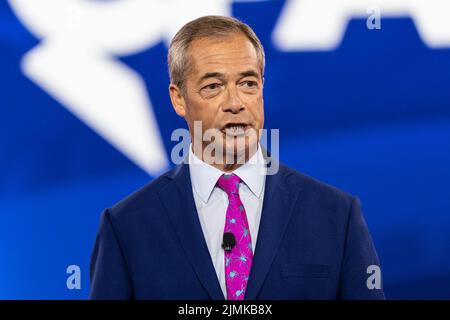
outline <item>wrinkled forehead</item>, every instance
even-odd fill
[[[188,51],[190,68],[190,75],[195,78],[201,77],[206,73],[220,73],[229,76],[236,76],[245,71],[253,70],[261,77],[261,60],[255,48],[249,39],[244,35],[233,35],[220,37],[195,39],[191,44]]]

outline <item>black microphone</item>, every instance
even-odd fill
[[[223,240],[222,247],[225,251],[230,252],[236,244],[236,240],[234,234],[231,232],[225,232],[223,236]]]

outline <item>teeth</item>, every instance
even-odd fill
[[[227,128],[227,129],[231,129],[235,130],[244,128],[244,125],[233,125],[228,127]]]
[[[232,134],[242,134],[244,133],[245,125],[230,125],[232,126],[227,126],[224,131]]]

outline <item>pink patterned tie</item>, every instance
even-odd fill
[[[229,232],[233,233],[237,243],[231,251],[225,251],[225,262],[226,284],[228,300],[243,300],[245,293],[253,259],[252,245],[250,233],[245,209],[239,195],[239,184],[241,180],[236,174],[227,175],[223,174],[218,180],[217,185],[227,193],[229,201],[228,207],[226,213],[226,219],[224,233]]]

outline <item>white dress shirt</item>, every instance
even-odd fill
[[[224,232],[226,213],[228,205],[228,196],[223,190],[216,186],[216,182],[224,172],[200,160],[192,151],[192,143],[189,148],[189,167],[194,199],[205,240],[223,293],[227,299],[225,275],[224,252],[221,246]],[[263,204],[266,172],[266,168],[260,144],[256,153],[244,164],[232,172],[241,178],[242,181],[239,187],[239,195],[245,209],[249,226],[253,252],[255,250]]]

